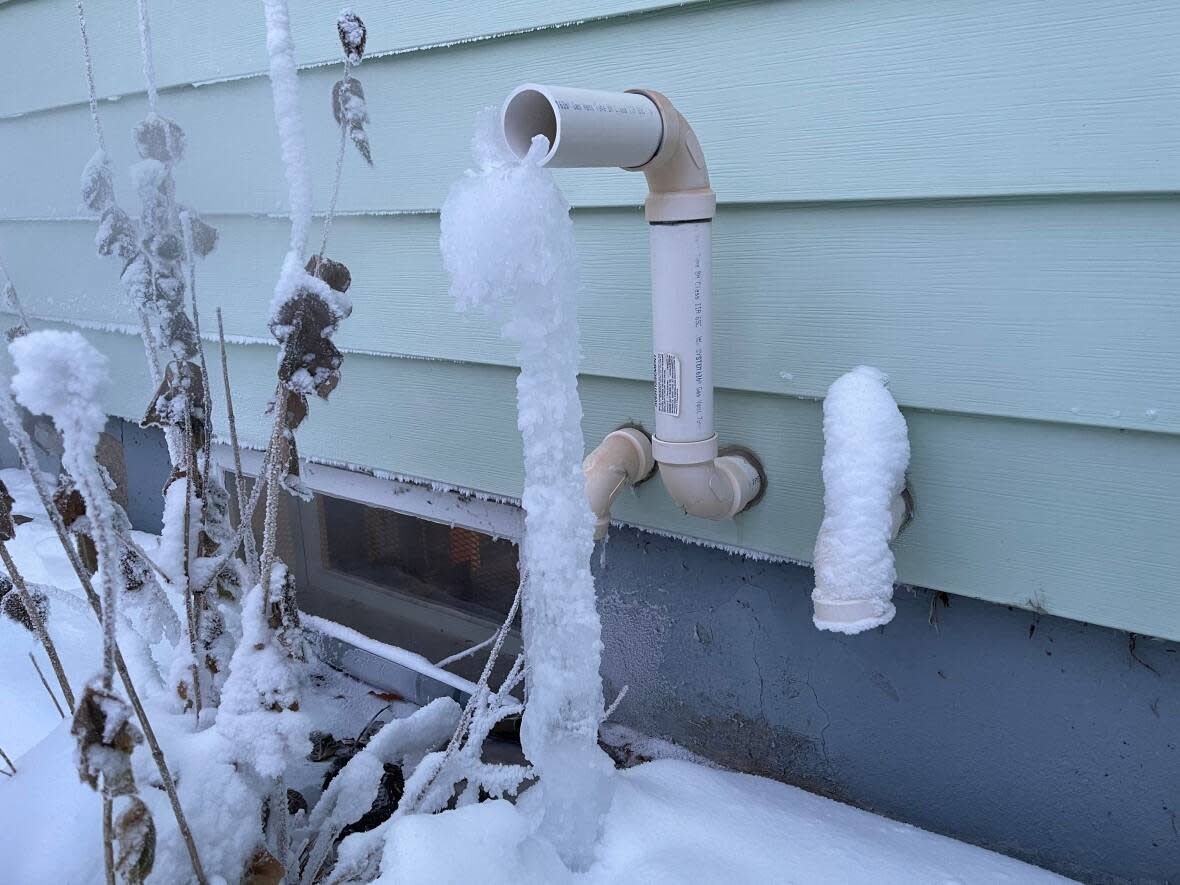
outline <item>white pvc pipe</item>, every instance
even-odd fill
[[[663,442],[682,443],[706,441],[714,437],[712,363],[711,356],[712,317],[711,296],[711,222],[650,225],[653,322],[653,371],[655,382],[655,436]]]
[[[551,147],[541,164],[562,167],[618,166],[644,172],[649,186],[644,212],[651,225],[651,251],[656,429],[650,444],[666,489],[687,514],[710,519],[730,519],[756,499],[763,485],[760,469],[742,453],[720,457],[714,428],[711,340],[711,222],[716,204],[702,150],[691,126],[664,95],[654,91],[634,90],[623,93],[526,84],[511,93],[501,113],[505,139],[516,155],[524,158],[537,134],[548,137]],[[599,507],[600,529],[609,516]]]
[[[637,484],[649,476],[655,467],[650,440],[645,433],[635,428],[624,427],[610,433],[585,459],[583,465],[587,497],[596,518],[595,540],[606,537],[610,521],[610,510],[615,498],[623,488]]]
[[[553,167],[639,167],[650,161],[660,147],[663,125],[659,110],[651,99],[642,94],[529,84],[523,84],[510,95],[503,108],[502,117],[504,132],[510,148],[519,156],[527,154],[534,135],[541,134],[548,139],[551,148],[541,164]]]

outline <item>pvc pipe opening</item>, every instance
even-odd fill
[[[551,98],[535,88],[521,86],[508,100],[503,111],[503,129],[509,148],[521,159],[527,154],[536,135],[545,135],[551,147],[541,165],[550,160],[556,151],[559,135],[557,110]]]
[[[649,97],[640,94],[527,83],[518,87],[507,99],[502,110],[501,121],[507,145],[520,159],[526,155],[535,136],[542,135],[550,140],[550,149],[540,164],[557,168],[592,167],[611,167],[638,168],[649,162],[659,149],[663,133],[663,121],[658,107]]]

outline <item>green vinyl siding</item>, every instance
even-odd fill
[[[342,385],[300,431],[300,453],[507,496],[520,494],[520,451],[513,406],[514,353],[488,321],[454,313],[437,251],[438,207],[466,165],[474,114],[527,79],[609,88],[645,85],[668,93],[698,130],[719,197],[715,251],[717,419],[721,441],[749,446],[767,463],[766,500],[733,523],[713,524],[680,516],[656,482],[621,500],[617,516],[638,526],[806,562],[822,513],[820,399],[833,378],[862,362],[883,368],[910,424],[917,517],[896,546],[901,580],[1154,635],[1180,639],[1180,75],[1180,7],[1152,2],[1012,0],[983,5],[914,0],[775,0],[676,4],[617,0],[414,4],[402,1],[354,7],[370,22],[370,54],[358,73],[369,96],[374,169],[349,156],[330,253],[353,269],[355,311],[337,339],[347,354]],[[187,128],[190,151],[177,172],[179,194],[221,228],[222,242],[199,273],[203,313],[224,309],[244,435],[258,443],[275,361],[264,318],[286,239],[285,196],[264,61],[260,7],[212,0],[199,9],[156,3],[154,28],[163,112]],[[0,83],[0,153],[8,173],[0,184],[0,248],[32,313],[97,325],[134,323],[118,286],[116,264],[93,256],[94,223],[78,212],[77,175],[93,148],[69,0],[26,0],[0,5]],[[575,211],[584,289],[581,311],[587,446],[624,421],[650,422],[648,256],[643,177],[610,169],[558,172]],[[89,2],[98,77],[102,113],[124,203],[134,204],[124,171],[134,159],[129,130],[144,113],[133,3]],[[336,4],[292,2],[317,207],[326,206],[337,141],[329,110]],[[148,396],[140,343],[129,334],[86,332],[113,361],[112,412],[136,417]],[[59,33],[52,66],[34,65],[28,44],[43,28]]]

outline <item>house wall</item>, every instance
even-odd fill
[[[699,131],[719,198],[715,250],[717,415],[720,440],[754,449],[770,475],[766,500],[731,524],[686,519],[655,484],[622,502],[616,515],[629,523],[807,562],[822,511],[820,398],[833,378],[861,362],[886,370],[910,424],[917,517],[896,547],[904,581],[1157,636],[1180,638],[1180,444],[1180,246],[1174,157],[1180,141],[1179,5],[1133,0],[1000,0],[987,4],[857,0],[464,2],[360,4],[370,27],[369,56],[360,70],[372,113],[373,169],[349,153],[331,253],[353,269],[355,311],[338,338],[348,353],[342,386],[300,431],[302,452],[508,496],[519,494],[522,462],[513,417],[514,355],[489,322],[454,315],[437,249],[437,208],[465,166],[473,116],[526,79],[612,88],[643,85],[667,92]],[[260,443],[274,357],[264,317],[285,244],[284,191],[266,77],[261,9],[229,0],[151,5],[162,111],[186,127],[189,152],[177,171],[179,193],[221,229],[222,242],[198,278],[207,330],[216,306],[224,310],[244,438]],[[150,391],[115,264],[93,256],[94,220],[79,216],[78,174],[93,148],[70,0],[22,0],[0,4],[0,247],[30,312],[108,328],[88,334],[110,355],[116,382],[107,407],[118,416],[139,416]],[[612,170],[558,172],[572,205],[583,264],[583,392],[588,446],[621,422],[650,420],[647,235],[640,212],[643,178]],[[102,114],[116,170],[133,162],[130,128],[144,113],[134,3],[92,0],[87,4]],[[329,112],[336,4],[296,0],[291,5],[318,208],[326,206],[337,137]],[[119,198],[134,205],[123,175]]]

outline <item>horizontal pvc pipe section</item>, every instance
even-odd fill
[[[639,167],[650,161],[660,147],[663,131],[663,123],[657,106],[646,95],[533,84],[526,84],[517,88],[506,101],[502,113],[502,124],[509,147],[520,157],[526,155],[535,135],[545,135],[551,148],[541,164],[553,167]]]

